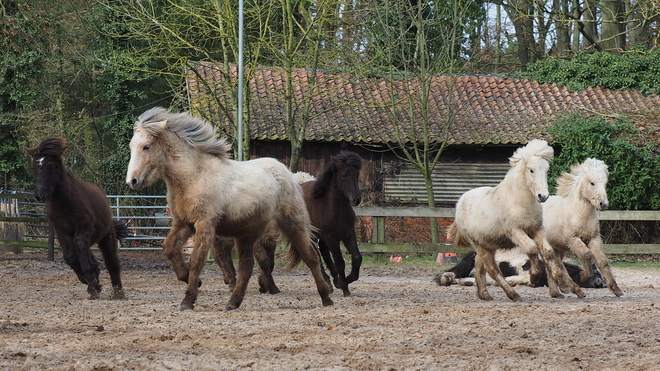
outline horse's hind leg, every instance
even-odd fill
[[[589,248],[592,253],[596,263],[596,265],[607,282],[608,288],[618,297],[623,296],[623,291],[619,287],[616,282],[607,259],[607,257],[603,249],[602,239],[599,237],[593,239],[589,244]]]
[[[112,295],[112,299],[126,299],[123,289],[120,275],[121,267],[118,255],[117,246],[117,242],[114,235],[108,235],[99,241],[98,245],[104,259],[106,267],[110,276],[113,289]]]
[[[262,293],[276,294],[280,292],[274,281],[272,274],[275,262],[275,251],[277,244],[277,240],[268,237],[264,237],[254,245],[254,255],[257,260],[260,267],[259,284],[259,291]]]
[[[485,276],[483,273],[484,269],[489,275],[505,292],[508,298],[513,301],[518,301],[521,299],[519,295],[507,282],[502,275],[495,260],[493,251],[485,249],[477,249],[477,261],[474,263],[478,273],[479,271],[478,265],[481,265],[481,277],[477,279],[478,294],[480,299],[487,300],[492,300],[492,298],[486,291],[485,286],[486,288]]]
[[[236,286],[232,292],[228,303],[225,310],[233,310],[238,308],[241,304],[244,298],[249,280],[251,276],[254,265],[253,247],[256,240],[256,238],[252,236],[248,237],[236,238],[236,245],[238,256],[238,274]]]
[[[493,300],[492,295],[491,297],[487,290],[486,275],[485,263],[481,255],[487,253],[485,249],[483,253],[480,254],[481,250],[477,249],[477,254],[475,258],[475,281],[477,288],[477,296],[482,300],[488,301]]]
[[[232,259],[231,252],[234,246],[234,239],[232,238],[221,236],[216,236],[214,247],[214,257],[223,274],[224,283],[228,285],[230,290],[234,289],[236,285],[236,271]]]
[[[350,292],[348,286],[348,282],[345,275],[345,262],[341,251],[340,246],[338,241],[333,241],[332,243],[328,243],[327,246],[332,254],[333,259],[336,269],[337,274],[335,284],[336,287],[342,289],[344,297],[350,296]]]
[[[546,267],[548,279],[548,285],[550,289],[550,296],[560,298],[564,296],[560,294],[556,294],[553,290],[557,291],[557,285],[561,289],[567,287],[579,298],[583,298],[586,296],[581,288],[571,279],[561,258],[561,253],[555,250],[546,239],[542,231],[537,234],[535,240],[539,245],[539,249],[544,260]]]
[[[330,272],[330,276],[332,276],[333,280],[331,283],[330,278],[326,273],[322,266],[321,267],[322,273],[325,281],[332,289],[332,283],[339,289],[338,282],[338,272],[329,249],[327,245],[323,240],[319,239],[318,242],[318,257],[323,261]]]

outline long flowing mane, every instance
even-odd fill
[[[557,180],[557,194],[563,197],[567,197],[576,190],[581,181],[586,175],[591,174],[603,177],[606,179],[609,174],[608,167],[603,161],[593,158],[589,158],[580,164],[571,165],[571,171],[563,173]]]
[[[547,161],[551,161],[554,156],[554,149],[548,145],[546,141],[537,139],[533,139],[526,145],[516,150],[513,155],[509,159],[510,165],[513,167],[520,162],[528,159],[533,156],[539,156]]]
[[[330,188],[336,167],[335,161],[329,161],[326,165],[323,171],[319,176],[313,188],[313,197],[318,198],[325,196],[328,192]],[[337,161],[338,161],[344,165],[355,169],[360,170],[362,166],[362,161],[361,157],[353,152],[347,151],[342,151],[337,155],[332,158]]]
[[[152,135],[157,136],[166,128],[198,151],[216,156],[222,159],[230,158],[230,146],[225,139],[219,139],[215,129],[211,124],[204,120],[196,117],[188,113],[173,113],[162,107],[155,107],[145,112],[138,117],[134,129],[142,128]],[[164,127],[162,125],[163,121],[166,123]]]

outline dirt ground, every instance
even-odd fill
[[[222,311],[229,297],[218,267],[209,263],[203,275],[204,284],[194,311],[179,312],[185,284],[177,281],[166,259],[157,253],[122,252],[124,284],[128,300],[108,301],[110,284],[106,270],[100,276],[105,288],[101,300],[89,301],[84,287],[58,255],[51,263],[42,254],[0,255],[0,370],[421,370],[660,370],[660,270],[618,268],[613,271],[626,295],[618,299],[606,289],[587,289],[587,298],[551,299],[546,288],[517,287],[523,301],[511,303],[499,288],[491,286],[492,302],[479,301],[474,287],[439,287],[431,280],[443,267],[427,263],[366,263],[359,281],[351,285],[353,296],[344,298],[337,289],[332,296],[335,306],[323,307],[309,271],[303,265],[292,272],[276,267],[275,278],[282,292],[276,295],[260,294],[254,274],[241,308],[231,312]]]

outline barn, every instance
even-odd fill
[[[425,204],[427,198],[422,175],[413,165],[400,159],[399,144],[413,145],[414,137],[398,138],[396,128],[410,130],[424,120],[421,100],[413,97],[421,88],[417,80],[389,82],[379,78],[357,78],[343,74],[315,73],[307,69],[293,69],[290,74],[280,67],[260,67],[248,71],[245,122],[251,157],[275,157],[288,164],[291,153],[290,135],[287,130],[287,115],[298,123],[307,122],[298,169],[317,175],[329,157],[343,149],[355,151],[366,160],[361,180],[366,202],[377,205],[390,204]],[[498,184],[508,169],[508,158],[516,148],[535,138],[552,141],[547,132],[548,124],[571,112],[609,117],[624,115],[637,121],[641,130],[657,130],[657,125],[646,125],[650,117],[657,121],[660,96],[644,96],[638,92],[611,90],[597,87],[571,93],[565,86],[481,75],[442,75],[432,78],[428,100],[429,142],[444,146],[439,161],[432,174],[435,200],[438,205],[453,205],[462,193],[477,186]],[[230,138],[235,137],[235,89],[237,72],[235,66],[202,62],[189,69],[186,81],[189,107],[196,113],[217,125],[222,133]],[[286,98],[287,79],[292,82],[292,98],[289,103]]]

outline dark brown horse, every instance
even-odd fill
[[[99,265],[90,250],[90,246],[97,243],[109,272],[113,288],[112,299],[125,299],[120,276],[120,264],[117,251],[117,239],[127,237],[128,231],[124,223],[112,220],[112,213],[104,193],[101,189],[94,185],[74,178],[64,166],[62,156],[67,147],[67,140],[60,138],[46,138],[37,148],[25,149],[32,158],[32,164],[35,174],[36,182],[35,199],[46,204],[45,210],[50,223],[54,229],[63,252],[65,262],[75,271],[80,282],[87,284],[90,299],[98,299],[102,288],[99,281]]]
[[[312,224],[316,230],[314,236],[318,243],[319,251],[332,275],[335,287],[343,290],[344,296],[350,296],[348,284],[358,280],[362,257],[357,245],[355,230],[356,217],[352,206],[361,204],[361,194],[358,183],[362,160],[355,152],[342,151],[336,156],[332,156],[330,161],[316,180],[308,174],[299,172],[294,175],[303,188],[305,201]],[[280,292],[272,277],[275,251],[279,235],[272,225],[255,245],[254,255],[260,266],[259,286],[261,292],[275,294]],[[222,270],[225,282],[232,290],[236,283],[236,275],[230,252],[234,241],[230,239],[217,239],[214,248],[216,261]],[[352,265],[350,274],[345,276],[345,264],[340,247],[342,241],[351,255]],[[330,278],[323,272],[327,282]]]

